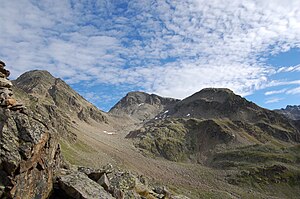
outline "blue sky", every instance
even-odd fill
[[[140,90],[168,97],[184,98],[206,87],[226,87],[263,107],[272,109],[284,107],[288,104],[300,104],[300,8],[298,0],[227,0],[172,0],[87,0],[83,1],[75,0],[0,0],[1,5],[0,20],[0,58],[6,62],[14,79],[26,71],[36,69],[48,70],[55,76],[63,79],[82,95],[103,110],[107,110],[129,91]]]

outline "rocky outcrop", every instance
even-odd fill
[[[13,84],[7,79],[10,74],[10,72],[9,71],[5,69],[5,64],[4,62],[0,60],[0,106],[3,107],[8,108],[12,110],[17,110],[24,111],[25,107],[21,104],[16,101],[13,96],[13,93],[11,88]]]
[[[124,198],[140,199],[144,198],[149,199],[158,199],[167,198],[171,199],[180,198],[186,198],[188,197],[179,196],[174,194],[169,191],[164,187],[157,185],[149,185],[148,180],[143,176],[136,175],[130,172],[119,169],[114,168],[109,164],[101,169],[95,169],[84,167],[78,167],[78,169],[68,170],[61,170],[60,174],[57,179],[55,186],[54,191],[50,198],[57,199],[66,199],[70,198],[80,199],[107,198],[126,199]]]
[[[78,172],[71,172],[70,174],[64,175],[60,177],[58,181],[60,189],[68,196],[77,199],[100,199],[98,198],[105,199],[109,199],[113,198],[110,194],[106,192],[102,186],[96,182],[92,180],[86,175],[84,173]]]
[[[296,106],[298,105],[291,106],[293,105],[290,105],[286,106],[286,108],[284,108],[276,110],[275,111],[286,116],[286,117],[291,119],[294,120],[300,120],[300,105]]]
[[[154,118],[160,113],[163,112],[171,107],[177,102],[180,100],[169,98],[164,98],[154,94],[150,94],[142,92],[129,92],[126,96],[119,101],[109,112],[111,114],[115,115],[128,116],[134,120],[141,122],[145,122],[150,120]]]
[[[52,134],[45,125],[33,117],[18,112],[14,112],[3,108],[0,111],[0,150],[0,170],[1,174],[0,185],[0,195],[5,198],[29,198],[47,198],[52,190],[52,183],[55,173],[60,167],[62,163],[61,158],[60,149],[56,135]]]
[[[2,102],[0,110],[0,181],[0,198],[20,198],[24,199],[39,198],[39,199],[48,198],[52,190],[52,186],[56,171],[61,167],[62,163],[60,148],[58,142],[58,138],[56,133],[50,129],[42,122],[35,118],[31,111],[25,113],[22,104],[14,103],[10,104],[6,102],[14,100],[10,86],[12,85],[9,80],[5,79],[9,74],[8,71],[4,69],[5,64],[0,62],[2,90],[1,98]]]
[[[191,160],[195,162],[201,162],[208,154],[208,153],[219,145],[234,144],[237,142],[236,137],[234,126],[232,123],[226,121],[214,120],[184,119],[172,119],[159,120],[152,123],[149,123],[142,128],[131,132],[127,136],[127,138],[135,138],[135,146],[136,146],[142,149],[144,153],[157,156],[160,156],[172,161],[182,161]],[[231,124],[233,127],[229,128]]]

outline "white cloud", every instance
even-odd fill
[[[285,72],[300,72],[300,65],[298,65],[294,66],[282,67],[277,70],[278,73]]]
[[[246,95],[263,88],[279,85],[299,84],[295,81],[270,80],[270,76],[275,73],[299,71],[299,65],[294,67],[287,67],[277,70],[258,61],[261,55],[275,54],[300,46],[300,9],[298,0],[289,0],[285,1],[273,0],[260,1],[256,0],[234,0],[230,1],[216,0],[212,1],[198,0],[168,1],[101,1],[71,2],[67,0],[57,1],[47,1],[12,0],[1,2],[1,8],[6,11],[0,13],[0,57],[6,62],[14,77],[30,69],[46,69],[55,75],[63,78],[70,83],[84,82],[94,85],[104,83],[115,85],[130,84],[134,87],[138,86],[147,91],[170,97],[182,98],[204,87],[229,87],[239,94]],[[116,6],[123,3],[127,4],[127,10]]]
[[[296,94],[300,94],[300,87],[296,87],[296,88],[291,89],[286,92],[287,94],[291,94],[295,95]]]
[[[276,81],[272,81],[267,84],[266,87],[272,87],[279,86],[294,85],[300,85],[300,80],[283,81],[280,81],[274,80]]]
[[[269,95],[280,94],[285,93],[287,90],[288,89],[283,89],[279,90],[274,90],[265,92],[266,97],[267,96]]]
[[[284,99],[285,98],[272,98],[268,99],[265,103],[265,104],[276,103]]]

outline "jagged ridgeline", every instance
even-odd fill
[[[296,106],[298,105],[287,105],[286,108],[284,108],[276,110],[275,111],[284,115],[289,118],[293,120],[300,120],[300,105]]]

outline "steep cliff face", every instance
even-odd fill
[[[11,111],[7,109],[0,108],[0,177],[0,198],[20,198],[24,199],[39,198],[47,198],[52,190],[52,185],[55,172],[59,169],[62,163],[60,149],[58,142],[57,135],[49,130],[46,125],[45,125],[33,116],[28,116],[27,114]]]

